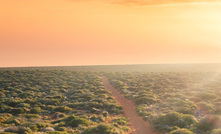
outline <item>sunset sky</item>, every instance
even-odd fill
[[[139,64],[190,63],[221,63],[221,3],[216,0],[0,0],[0,67],[27,66],[57,66],[80,65]]]

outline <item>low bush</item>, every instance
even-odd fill
[[[124,117],[119,117],[121,118],[117,118],[112,121],[115,122],[120,125],[127,125],[128,123],[128,119]]]
[[[39,131],[41,131],[47,127],[47,124],[43,123],[38,123],[36,124]]]
[[[46,134],[68,134],[68,132],[55,131],[51,132],[46,132]]]
[[[175,112],[171,112],[173,113],[169,113],[164,115],[160,115],[156,117],[153,118],[152,123],[155,129],[159,130],[160,131],[166,131],[166,132],[170,131],[173,127],[186,128],[190,127],[193,124],[197,123],[197,119],[192,115],[187,114],[183,114]]]
[[[122,134],[122,131],[119,130],[112,126],[104,124],[103,124],[101,125],[100,125],[96,127],[89,128],[82,132],[82,134]]]
[[[41,113],[41,108],[39,107],[35,107],[31,109],[30,112],[31,113],[36,114]]]
[[[120,128],[125,132],[129,132],[130,130],[130,128],[126,126],[124,126]]]
[[[145,104],[152,104],[156,102],[156,99],[149,97],[138,97],[140,98],[136,98],[135,101],[136,105]]]
[[[30,108],[30,104],[24,103],[18,103],[20,104],[16,105],[16,107],[21,107]]]
[[[53,116],[53,118],[61,118],[65,117],[65,114],[63,113],[56,112]]]
[[[65,127],[56,127],[55,130],[60,131],[67,131],[69,130]]]
[[[6,121],[11,117],[12,117],[12,115],[8,113],[0,113],[0,123],[2,123]]]
[[[78,127],[80,125],[87,126],[91,123],[86,119],[84,118],[80,118],[74,115],[72,115],[68,117],[61,120],[59,120],[52,123],[56,124],[54,123],[60,123],[59,126],[67,126]]]
[[[39,118],[41,117],[37,114],[22,114],[18,115],[26,118]]]
[[[215,129],[219,121],[219,118],[214,116],[210,116],[212,117],[207,117],[202,119],[195,125],[199,131],[201,131],[203,133],[208,132],[214,129],[214,127]]]
[[[69,125],[73,127],[78,127],[80,125],[87,126],[91,123],[86,119],[82,118],[76,118],[67,123],[67,125]]]
[[[215,95],[217,94],[204,92],[202,93],[198,93],[197,96],[198,97],[202,99],[203,100],[207,100],[205,101],[215,99],[219,96]]]
[[[28,127],[34,132],[37,132],[38,130],[38,129],[37,125],[32,125]]]
[[[106,111],[105,111],[101,114],[105,117],[108,117],[109,113]]]
[[[24,108],[13,108],[11,111],[11,113],[15,115],[20,114],[26,113],[26,109]]]
[[[32,132],[30,128],[23,127],[19,126],[14,126],[7,128],[3,131],[12,133],[25,134],[30,134]]]
[[[55,108],[54,111],[57,112],[70,112],[72,109],[70,107],[66,106],[59,106]]]
[[[193,132],[187,129],[183,128],[182,129],[178,129],[170,132],[169,134],[195,134]]]
[[[18,119],[12,118],[8,119],[6,122],[7,124],[11,124],[20,125],[21,123]]]

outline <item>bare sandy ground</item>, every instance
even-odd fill
[[[122,105],[125,117],[127,117],[129,120],[130,125],[131,123],[131,127],[132,131],[128,134],[156,134],[158,133],[154,132],[149,123],[144,121],[142,117],[140,117],[136,111],[136,107],[133,101],[130,100],[124,97],[124,95],[120,94],[120,92],[110,84],[107,78],[103,76],[102,79],[102,81],[106,90],[112,93],[112,95],[119,104]]]

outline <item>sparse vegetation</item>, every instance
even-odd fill
[[[110,94],[105,90],[101,81],[102,80],[96,73],[88,72],[65,71],[59,70],[0,70],[0,77],[0,126],[4,128],[5,133],[29,133],[38,132],[54,134],[76,133],[80,133],[94,126],[98,126],[104,123],[111,127],[111,132],[117,130],[122,131],[128,131],[126,128],[128,124],[126,119],[117,126],[114,126],[114,120],[123,113],[121,106],[117,104]]]
[[[114,72],[110,73],[105,73],[108,77],[112,84],[123,94],[128,98],[134,100],[137,107],[137,111],[140,116],[143,116],[144,120],[148,121],[156,130],[164,133],[179,134],[190,134],[194,133],[199,134],[203,134],[218,133],[221,127],[220,112],[220,96],[221,82],[221,75],[217,75],[217,73],[209,72],[158,72]]]
[[[122,116],[123,110],[122,106],[116,103],[111,94],[104,89],[101,77],[98,75],[104,75],[108,77],[110,81],[125,97],[134,101],[136,105],[137,113],[152,125],[155,130],[162,133],[179,134],[216,134],[220,133],[221,125],[221,106],[220,90],[221,88],[221,76],[211,72],[127,72],[92,72],[86,71],[84,72],[76,71],[44,69],[29,69],[25,70],[19,69],[16,70],[11,69],[7,70],[0,70],[0,126],[4,129],[5,133],[30,133],[39,132],[53,134],[64,134],[69,133],[80,134],[119,134],[130,131],[128,125],[128,119]]]

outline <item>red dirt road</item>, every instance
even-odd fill
[[[140,117],[136,111],[136,107],[133,101],[130,100],[124,97],[124,95],[120,94],[120,92],[110,84],[107,78],[103,76],[102,79],[102,81],[106,90],[112,93],[112,95],[119,104],[122,105],[125,117],[127,117],[129,120],[130,125],[131,123],[131,127],[132,131],[128,134],[157,134],[155,131],[154,133],[149,123],[145,122],[142,117]]]

